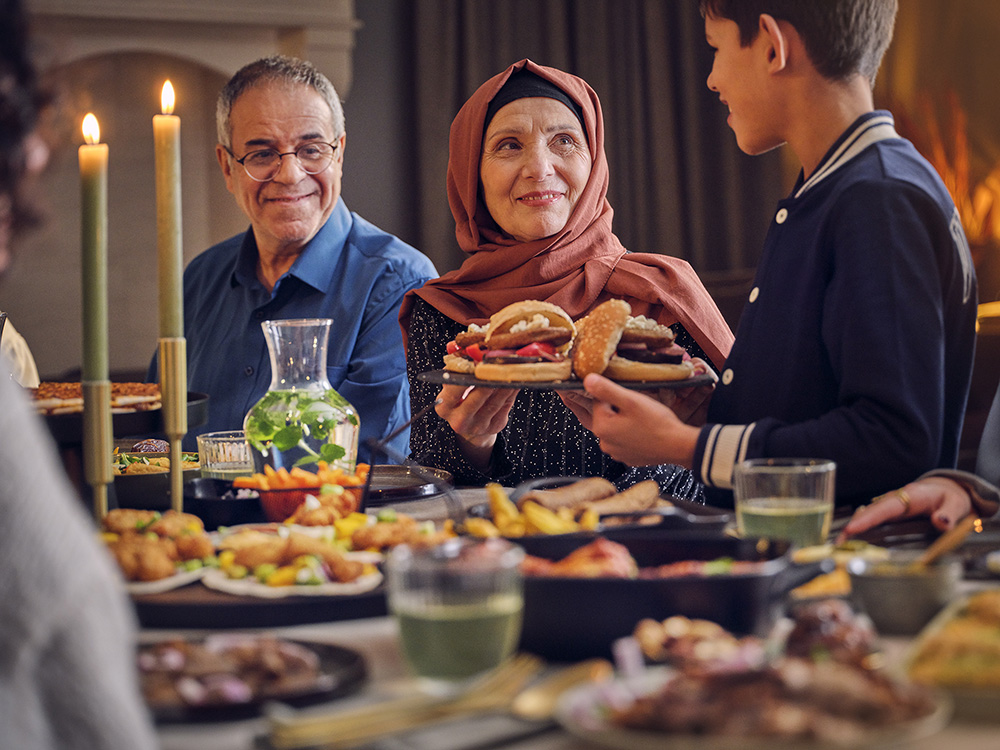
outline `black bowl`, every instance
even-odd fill
[[[207,530],[213,530],[221,526],[230,526],[251,523],[262,523],[266,521],[259,497],[237,497],[230,480],[200,477],[184,482],[184,511],[200,517]]]

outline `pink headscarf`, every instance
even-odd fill
[[[405,342],[414,298],[418,296],[449,317],[461,323],[485,323],[494,312],[514,302],[535,298],[557,304],[576,320],[605,299],[620,298],[629,302],[635,315],[644,315],[668,326],[679,321],[716,365],[721,367],[733,342],[733,333],[699,278],[686,261],[666,255],[627,252],[612,231],[613,211],[606,198],[610,175],[604,148],[604,123],[599,98],[583,79],[524,59],[484,83],[461,108],[451,127],[447,188],[459,245],[469,256],[459,268],[406,294],[399,314]],[[490,102],[513,72],[525,68],[556,85],[581,107],[592,158],[591,175],[566,225],[556,235],[524,243],[500,231],[479,197],[479,173],[485,116]]]

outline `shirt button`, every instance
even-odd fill
[[[749,302],[752,303],[756,301],[759,295],[759,287],[754,287],[751,291],[749,295]]]
[[[721,380],[724,385],[728,385],[732,382],[734,375],[733,371],[727,368],[723,371],[722,375]]]
[[[788,212],[786,208],[782,208],[776,213],[775,221],[779,224],[783,224],[786,220],[788,216]]]
[[[247,366],[244,371],[247,376],[252,376],[254,372],[254,368],[251,366]]]

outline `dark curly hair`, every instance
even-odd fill
[[[39,113],[46,99],[42,92],[30,55],[28,40],[28,24],[20,0],[0,0],[0,97],[0,211],[5,211],[12,230],[15,231],[35,221],[35,213],[22,197],[20,189],[26,168],[25,141],[38,124]]]

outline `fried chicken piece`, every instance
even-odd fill
[[[416,536],[419,531],[417,522],[414,518],[404,515],[399,515],[395,521],[382,521],[359,528],[352,534],[351,541],[354,549],[375,549],[380,550],[407,543]]]
[[[328,526],[358,510],[360,503],[360,490],[340,488],[342,491],[328,491],[307,498],[286,521],[305,526]]]
[[[134,532],[129,532],[119,536],[118,539],[108,542],[108,547],[127,581],[153,581],[169,577],[174,574],[178,557],[176,547],[172,540]]]
[[[173,539],[180,559],[185,560],[200,559],[211,557],[214,553],[214,546],[210,536],[204,532],[197,533],[181,534]]]
[[[577,577],[585,578],[600,577],[635,578],[638,574],[638,565],[625,546],[602,537],[597,537],[593,542],[578,548],[562,559],[554,562],[546,561],[542,562],[526,557],[522,569],[525,575],[539,575]]]
[[[325,563],[330,573],[337,581],[346,582],[355,580],[362,574],[364,567],[362,563],[345,558],[341,551],[325,541],[303,534],[292,532],[288,538],[288,545],[285,551],[286,558],[284,562],[288,563],[302,555],[312,555],[317,557]]]
[[[220,549],[231,549],[234,553],[234,563],[252,570],[259,565],[266,564],[281,565],[287,557],[288,539],[274,535],[257,532],[244,532],[226,538],[220,545]]]
[[[156,520],[159,515],[157,511],[122,508],[110,510],[104,517],[102,525],[104,530],[112,533],[121,534],[137,531],[144,528]]]
[[[174,538],[186,533],[204,532],[204,525],[200,517],[187,513],[179,513],[173,510],[168,510],[145,529],[148,531],[166,537]]]

